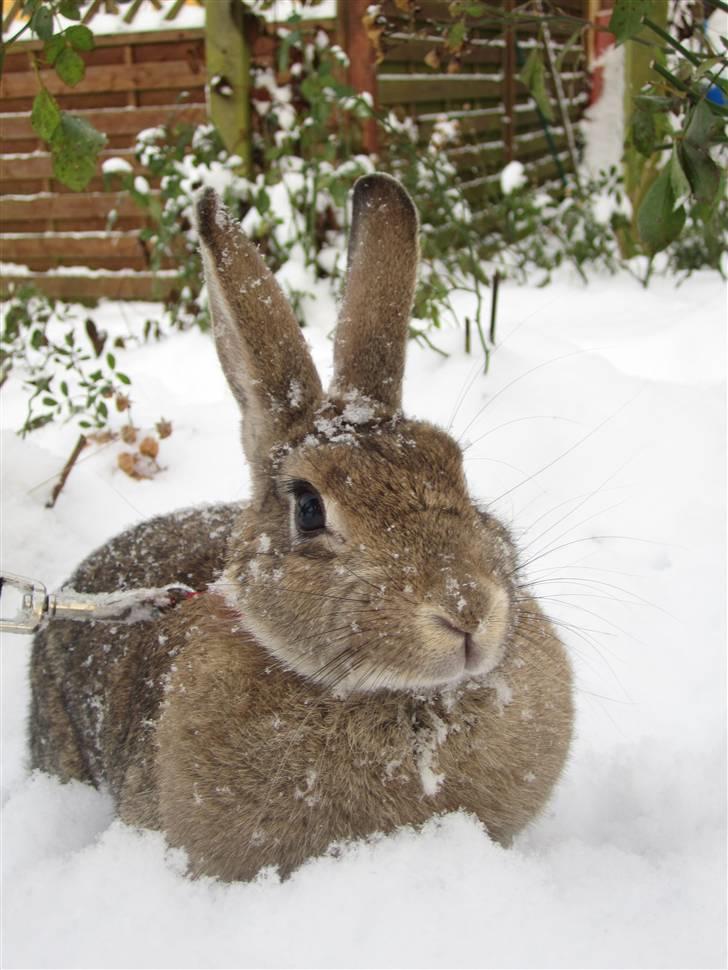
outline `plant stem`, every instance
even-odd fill
[[[498,296],[498,291],[500,279],[500,273],[496,270],[493,280],[492,288],[491,305],[490,325],[489,332],[489,338],[492,345],[495,345],[496,327],[497,302]]]
[[[53,508],[58,498],[74,465],[87,443],[87,439],[85,435],[81,434],[78,439],[75,446],[62,470],[59,480],[54,487],[52,491],[51,496],[46,504],[46,508]]]
[[[678,51],[691,63],[695,66],[700,66],[700,59],[687,49],[678,40],[674,38],[664,29],[646,16],[643,19],[643,24],[648,27],[668,44]]]

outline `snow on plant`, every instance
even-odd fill
[[[105,333],[99,331],[91,317],[83,314],[83,307],[63,304],[28,287],[20,290],[4,307],[4,323],[0,338],[0,366],[3,384],[12,372],[28,388],[27,411],[20,433],[24,435],[55,420],[74,420],[82,434],[109,427],[111,408],[121,413],[129,410],[128,388],[131,382],[128,376],[117,368],[116,357]]]

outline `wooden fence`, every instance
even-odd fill
[[[101,172],[82,193],[73,192],[53,178],[50,156],[30,126],[30,111],[37,86],[29,55],[41,45],[31,42],[7,56],[0,94],[0,218],[3,230],[0,242],[2,262],[29,267],[29,274],[5,273],[3,282],[38,281],[47,292],[60,296],[139,298],[151,295],[151,276],[139,232],[143,221],[138,208],[126,194],[106,190]],[[169,31],[96,37],[97,48],[85,56],[87,67],[85,78],[73,91],[63,86],[51,71],[43,78],[63,109],[73,110],[107,134],[108,144],[100,158],[121,157],[139,170],[132,148],[140,131],[176,117],[198,123],[206,119],[204,36],[203,30]],[[117,216],[112,230],[107,229],[108,215],[113,210]],[[83,267],[82,273],[70,273],[68,267]]]
[[[535,182],[552,179],[571,166],[569,127],[578,120],[588,100],[588,78],[581,44],[566,52],[558,78],[564,90],[565,114],[554,122],[546,127],[523,85],[516,79],[522,63],[536,40],[534,27],[497,33],[478,30],[457,74],[426,67],[423,56],[440,45],[432,27],[448,18],[448,0],[418,0],[416,16],[405,14],[393,0],[385,0],[381,10],[396,27],[386,38],[377,68],[367,51],[361,56],[361,17],[351,18],[365,0],[344,0],[338,21],[321,24],[350,50],[360,44],[352,65],[352,81],[371,90],[378,106],[416,119],[424,140],[442,115],[460,124],[460,139],[445,150],[459,173],[462,190],[475,209],[485,211],[505,162],[520,159]],[[122,193],[108,191],[100,174],[83,193],[72,193],[52,177],[51,158],[30,127],[30,110],[37,86],[29,55],[41,46],[30,41],[7,55],[0,94],[0,257],[4,263],[28,267],[23,273],[11,268],[4,274],[4,290],[9,284],[32,280],[50,294],[65,297],[149,298],[153,291],[147,255],[138,234],[143,221],[132,201]],[[109,137],[102,159],[121,156],[139,171],[132,149],[139,131],[176,118],[198,123],[206,119],[204,35],[203,29],[171,30],[97,37],[97,48],[86,55],[86,77],[74,90],[66,89],[50,71],[43,79],[62,107],[83,115]],[[261,33],[253,45],[253,63],[274,64],[275,36]],[[551,26],[553,58],[560,56],[571,28]],[[586,0],[560,0],[559,8],[576,15],[586,15]],[[165,289],[165,276],[156,273],[155,296]],[[116,214],[113,229],[108,229],[108,213]]]

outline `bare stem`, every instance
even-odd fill
[[[85,435],[81,434],[78,439],[75,446],[62,470],[59,480],[54,487],[50,498],[46,504],[46,508],[53,508],[58,498],[74,465],[87,443],[87,439]]]

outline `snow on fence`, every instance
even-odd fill
[[[425,66],[424,55],[443,46],[435,25],[448,21],[449,0],[419,0],[415,15],[408,15],[392,0],[382,3],[382,11],[397,28],[385,37],[380,64],[365,55],[369,42],[360,14],[367,12],[368,0],[339,2],[339,16],[320,23],[352,54],[351,82],[371,92],[378,106],[415,119],[424,140],[443,115],[459,124],[459,140],[445,149],[459,173],[462,190],[487,226],[488,198],[498,190],[498,174],[506,162],[518,159],[535,182],[553,179],[571,166],[567,127],[578,120],[588,100],[588,79],[583,46],[579,41],[564,51],[574,24],[551,24],[553,58],[561,56],[560,77],[566,95],[563,115],[554,100],[555,121],[547,126],[517,75],[536,38],[533,25],[512,30],[478,29],[457,73]],[[18,44],[6,58],[0,93],[0,258],[6,266],[2,285],[20,281],[36,282],[48,293],[66,298],[146,298],[163,295],[166,280],[149,272],[147,255],[139,235],[143,217],[125,194],[109,191],[99,173],[84,193],[73,193],[53,178],[50,156],[31,128],[30,111],[37,84],[29,55],[43,45],[32,41]],[[97,35],[96,49],[86,55],[86,78],[71,91],[50,70],[43,79],[62,107],[83,115],[109,138],[100,160],[117,155],[141,171],[132,151],[138,132],[173,119],[199,123],[206,118],[205,93],[206,77],[204,28],[178,29],[172,24],[164,29]],[[269,66],[275,63],[275,35],[261,30],[252,40],[251,61]],[[569,15],[586,16],[588,0],[561,0],[559,8]],[[107,229],[109,211],[117,213],[113,229]]]

